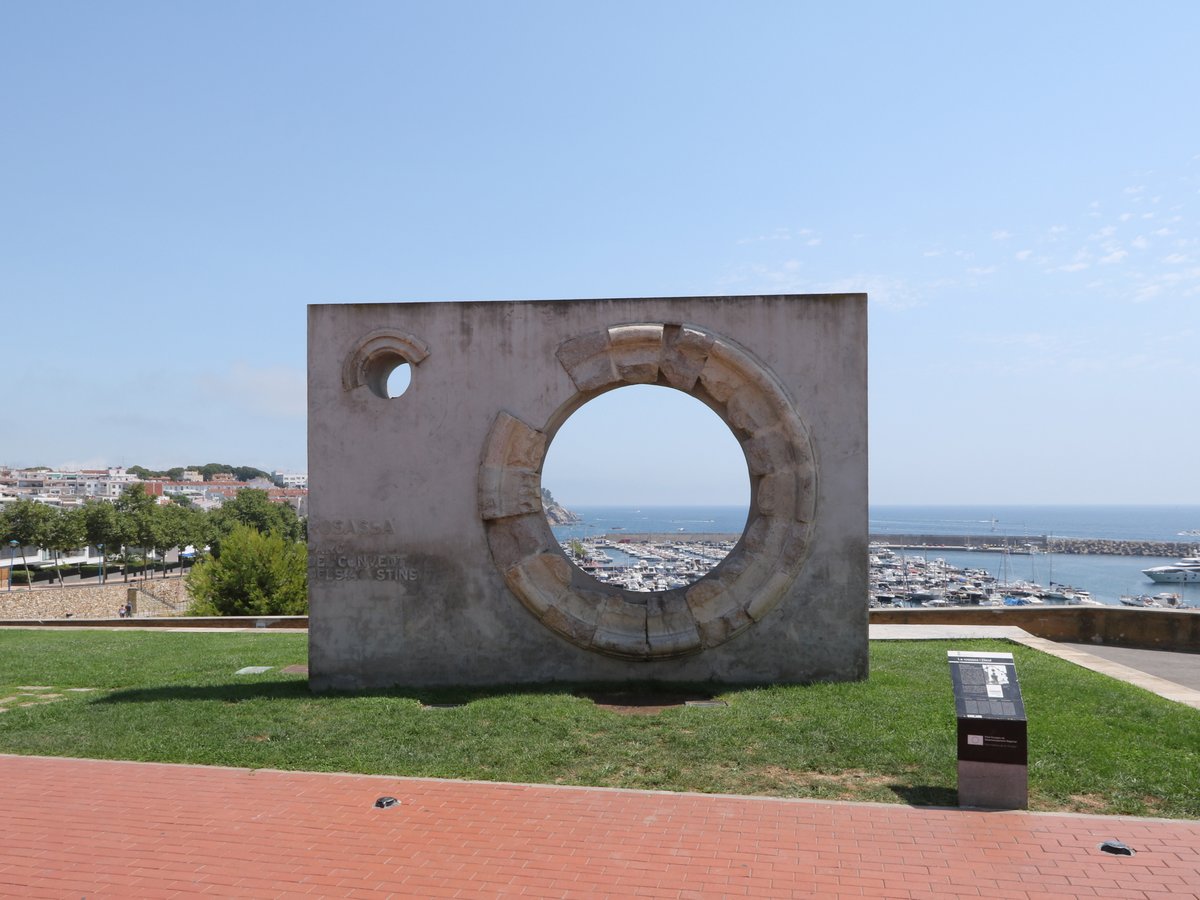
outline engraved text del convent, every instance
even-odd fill
[[[409,564],[403,556],[392,554],[368,554],[348,552],[342,546],[324,550],[318,550],[315,554],[315,581],[353,581],[408,582],[418,580],[418,570]]]

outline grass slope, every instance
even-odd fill
[[[0,632],[0,698],[28,694],[19,687],[51,687],[64,699],[25,706],[9,699],[0,715],[0,752],[332,771],[954,805],[956,801],[955,717],[944,642],[874,642],[871,679],[864,683],[722,689],[728,708],[673,707],[653,716],[625,716],[600,708],[565,685],[494,690],[398,690],[357,694],[310,695],[305,677],[279,674],[278,667],[307,661],[305,634],[10,631]],[[1032,808],[1200,818],[1200,713],[1030,649],[997,642],[963,641],[953,648],[1013,651],[1030,721],[1030,790]],[[234,676],[235,670],[252,664],[277,667],[261,676]],[[424,709],[430,703],[463,702],[452,709]]]

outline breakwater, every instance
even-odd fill
[[[1017,554],[1050,553],[1069,555],[1100,555],[1123,556],[1180,557],[1200,554],[1200,543],[1196,542],[1047,537],[1043,535],[1012,537],[959,537],[948,535],[915,535],[871,534],[870,541],[895,549],[946,550],[966,550],[978,552],[1005,552]]]
[[[741,537],[741,533],[733,533],[715,532],[711,533],[691,532],[682,533],[676,532],[638,532],[614,531],[599,536],[614,543],[660,543],[664,544],[683,543],[708,543],[737,542]]]

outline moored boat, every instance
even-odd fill
[[[1169,565],[1153,567],[1143,570],[1143,574],[1147,576],[1152,582],[1169,584],[1180,583],[1200,582],[1200,556],[1182,557],[1177,563]]]

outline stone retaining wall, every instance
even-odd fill
[[[66,619],[68,613],[74,619],[115,618],[121,605],[125,603],[130,589],[137,589],[135,605],[137,617],[178,615],[190,602],[184,578],[175,578],[107,582],[103,585],[95,584],[23,588],[14,585],[13,590],[0,593],[0,620]]]
[[[1123,646],[1136,648],[1200,653],[1200,612],[1110,607],[1067,606],[1047,608],[1028,607],[923,609],[911,608],[870,610],[871,624],[947,625],[982,625],[1015,626],[1044,639],[1062,642]]]

